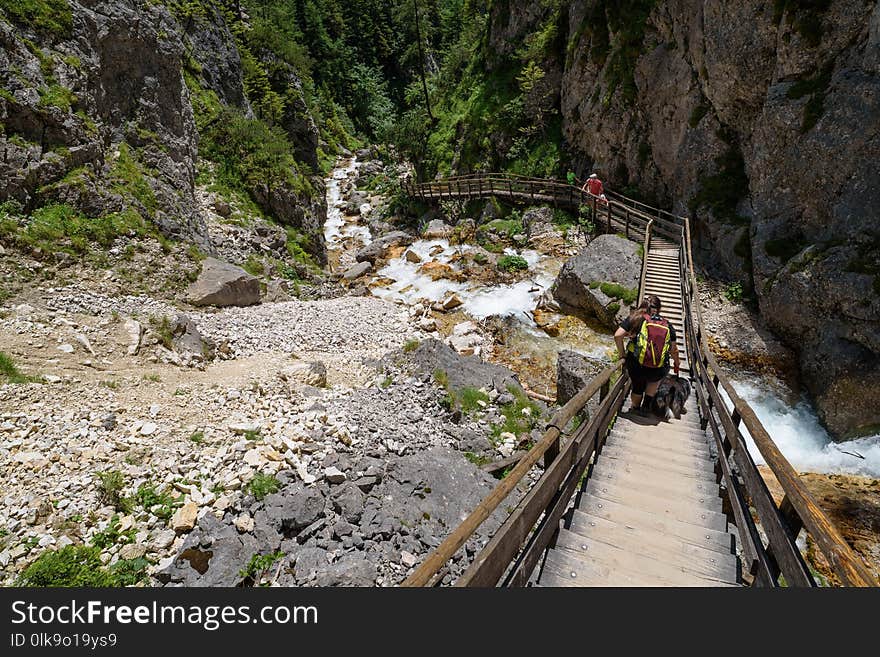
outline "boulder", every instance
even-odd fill
[[[289,285],[287,281],[282,279],[273,279],[268,282],[264,301],[273,303],[289,301],[291,298]]]
[[[579,392],[598,374],[604,369],[607,364],[570,350],[559,351],[557,362],[557,403],[562,406]]]
[[[642,265],[638,244],[616,235],[601,235],[564,264],[552,287],[553,296],[563,310],[571,314],[593,316],[609,326],[614,327],[629,313],[629,306],[618,297],[610,295],[601,289],[603,283],[616,285],[629,290],[638,290]]]
[[[425,239],[438,239],[447,238],[450,234],[452,230],[450,226],[440,219],[434,219],[429,222],[422,234]]]
[[[482,361],[477,356],[465,356],[458,353],[451,347],[438,340],[428,338],[422,341],[416,349],[405,355],[413,367],[418,371],[432,376],[439,370],[446,373],[450,387],[456,391],[465,387],[482,388],[489,390],[495,389],[499,392],[506,392],[509,385],[521,391],[521,386],[515,374],[506,367]]]
[[[326,387],[327,383],[327,372],[326,367],[321,361],[314,361],[310,362],[294,362],[293,364],[285,366],[279,370],[279,377],[289,384],[298,384],[319,387]]]
[[[385,256],[387,250],[392,247],[397,246],[408,246],[415,240],[412,236],[402,231],[394,231],[374,241],[357,252],[355,258],[360,263],[367,262],[374,264]]]
[[[270,525],[277,529],[297,531],[310,525],[323,516],[325,504],[324,498],[316,488],[308,488],[300,483],[285,487],[281,492],[268,495],[265,499],[265,512]]]
[[[372,269],[372,264],[367,261],[360,262],[346,270],[343,275],[343,279],[350,281],[361,277],[369,273]]]
[[[202,262],[202,270],[197,279],[188,289],[187,295],[192,305],[203,306],[209,305],[218,306],[247,306],[259,303],[260,299],[260,289],[259,280],[242,269],[227,262],[209,257]]]

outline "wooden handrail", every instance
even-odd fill
[[[815,541],[842,583],[853,586],[878,586],[877,582],[834,525],[816,502],[791,465],[778,448],[748,403],[740,397],[717,363],[709,347],[704,333],[699,331],[699,351],[729,397],[734,408],[785,493],[787,499],[796,512],[804,526]],[[694,271],[692,246],[689,221],[684,224],[689,280],[695,296],[696,326],[702,327],[703,323],[696,278]]]
[[[433,576],[455,553],[504,500],[544,454],[549,449],[556,444],[562,434],[562,430],[571,420],[601,388],[622,366],[622,361],[618,361],[603,371],[553,415],[542,437],[513,469],[477,506],[469,515],[422,563],[401,585],[409,587],[426,586]]]

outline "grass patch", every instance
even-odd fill
[[[250,255],[242,266],[243,269],[250,274],[257,277],[262,277],[265,273],[265,265],[262,259],[252,254]]]
[[[499,424],[493,425],[491,431],[493,438],[497,441],[502,433],[509,432],[519,437],[533,429],[541,415],[540,407],[521,390],[515,386],[509,385],[508,390],[514,397],[514,401],[501,407],[500,411],[505,420]],[[528,409],[528,413],[523,413],[524,409]]]
[[[516,235],[523,234],[524,230],[522,220],[513,211],[510,218],[506,219],[494,219],[484,226],[486,229],[497,233],[511,239]]]
[[[200,445],[204,443],[204,431],[193,431],[189,437],[189,440],[195,444]]]
[[[496,266],[499,270],[507,272],[520,271],[528,270],[529,268],[528,262],[522,257],[517,255],[506,255],[499,258]]]
[[[7,17],[14,23],[28,27],[37,32],[59,38],[69,36],[72,28],[72,12],[68,0],[0,0],[0,8]]]
[[[278,481],[274,476],[257,473],[251,481],[247,484],[246,490],[252,494],[257,501],[262,501],[266,496],[279,490],[280,485]]]
[[[112,390],[116,390],[120,387],[117,381],[109,380],[101,380],[98,385]]]
[[[36,382],[40,379],[22,374],[10,356],[4,352],[0,351],[0,383],[22,384]]]
[[[157,374],[146,374],[144,375],[143,376],[143,380],[156,383],[161,382],[161,377]]]
[[[420,344],[420,340],[416,339],[410,339],[405,342],[402,348],[404,353],[409,353],[417,349]]]
[[[166,521],[171,518],[175,511],[182,503],[182,499],[173,497],[167,493],[159,493],[154,485],[150,483],[143,483],[138,488],[134,496],[134,501],[146,511],[148,511],[157,517]]]
[[[491,462],[490,457],[478,455],[471,452],[463,452],[466,459],[475,465],[479,467],[487,464]]]
[[[456,393],[456,397],[464,413],[470,413],[484,409],[480,402],[488,404],[489,400],[488,395],[481,390],[473,387],[465,387]]]
[[[55,107],[65,112],[70,112],[73,104],[77,101],[76,95],[69,89],[55,82],[46,87],[40,89],[39,94],[40,98],[39,107]]]

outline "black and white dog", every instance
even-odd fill
[[[676,419],[680,418],[691,390],[690,384],[688,380],[679,376],[668,375],[660,381],[658,389],[653,401],[653,413],[667,421],[673,415]]]

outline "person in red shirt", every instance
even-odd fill
[[[598,177],[596,173],[592,173],[589,177],[582,189],[593,196],[598,197],[602,196],[604,193],[604,189],[602,181]]]

